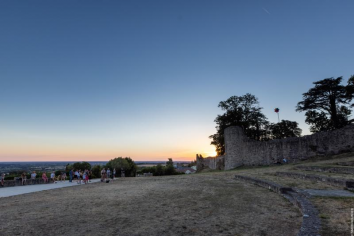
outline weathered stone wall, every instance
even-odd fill
[[[247,138],[243,132],[242,128],[236,126],[228,127],[224,133],[226,154],[225,155],[225,168],[226,170],[245,165],[270,165],[278,162],[282,162],[283,158],[290,162],[307,159],[317,155],[332,155],[340,153],[353,151],[354,147],[354,126],[350,125],[340,129],[324,132],[322,132],[297,138],[291,138],[279,139],[268,141],[257,141]]]
[[[224,169],[227,170],[241,166],[268,165],[280,162],[285,158],[289,162],[293,162],[310,158],[319,155],[332,155],[347,152],[352,152],[354,148],[354,124],[342,128],[326,132],[322,132],[297,138],[291,138],[279,139],[268,141],[258,141],[250,139],[246,137],[241,127],[233,126],[226,128],[224,132],[225,146],[226,152],[224,156],[213,158],[205,158],[197,157],[197,166],[199,171],[199,166],[204,168],[217,169],[217,165],[221,168],[221,163],[224,163]]]
[[[201,155],[197,154],[196,156],[197,166],[197,172],[201,171],[204,169],[211,169],[224,170],[225,165],[224,160],[225,160],[224,156],[212,157],[203,158]]]

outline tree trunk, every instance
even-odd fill
[[[337,115],[336,102],[334,98],[330,98],[330,102],[331,114],[331,119],[333,123],[334,128],[339,128],[339,121],[338,123]]]

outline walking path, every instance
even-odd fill
[[[46,184],[28,185],[22,186],[8,187],[0,188],[0,198],[3,197],[8,197],[18,195],[35,192],[53,189],[67,187],[79,186],[75,180],[71,183],[68,181],[63,181],[65,182],[61,182]],[[92,179],[89,183],[95,183],[100,182],[100,179]],[[84,183],[80,184],[83,185],[83,184]]]
[[[304,189],[300,191],[305,193],[305,192],[311,196],[331,197],[354,197],[354,193],[349,191],[341,190],[326,190],[308,189]]]

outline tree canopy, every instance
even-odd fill
[[[173,175],[182,174],[175,170],[173,161],[170,157],[168,161],[167,161],[165,166],[163,166],[160,164],[159,164],[155,166],[141,168],[141,169],[137,172],[141,174],[146,173],[151,173],[155,176],[169,175]]]
[[[286,120],[282,120],[281,122],[275,124],[271,123],[269,127],[270,132],[271,136],[271,139],[278,139],[292,137],[300,137],[302,132],[302,130],[298,127],[298,123],[293,121]]]
[[[346,94],[351,101],[354,97],[354,75],[353,75],[349,78],[348,83],[346,87]],[[353,108],[354,104],[353,102],[351,106],[352,106]]]
[[[77,162],[73,164],[72,167],[76,170],[83,170],[87,169],[90,170],[91,168],[91,167],[90,163],[86,162]]]
[[[252,139],[263,141],[267,140],[301,136],[302,130],[298,127],[298,123],[293,121],[285,120],[275,124],[269,123],[266,117],[262,112],[262,107],[259,106],[259,100],[253,95],[248,93],[242,96],[232,96],[225,101],[221,101],[218,106],[225,112],[217,116],[215,120],[217,132],[208,138],[212,139],[211,144],[215,146],[216,151],[219,156],[225,154],[224,131],[228,126],[238,126],[242,127],[246,136]],[[349,118],[351,111],[349,107],[354,105],[349,103],[354,99],[354,76],[350,76],[347,85],[341,85],[342,77],[334,78],[327,78],[313,83],[314,87],[307,92],[303,94],[303,100],[297,104],[296,111],[300,112],[305,111],[306,118],[305,122],[310,125],[310,129],[312,133],[340,128],[352,122]]]
[[[296,109],[299,112],[306,111],[306,118],[305,122],[310,125],[310,131],[314,133],[316,132],[330,130],[342,127],[350,123],[348,117],[351,113],[350,109],[345,106],[353,99],[353,75],[349,80],[349,85],[347,86],[341,85],[342,77],[334,78],[326,78],[326,79],[314,82],[314,87],[307,92],[303,94],[303,100],[298,103]],[[350,88],[352,83],[352,89]]]
[[[221,101],[218,106],[226,113],[217,116],[215,120],[216,124],[217,133],[208,137],[212,139],[211,144],[215,145],[216,149],[217,155],[222,155],[225,153],[224,136],[224,131],[226,127],[233,126],[241,126],[244,130],[245,134],[249,137],[256,140],[265,140],[267,137],[266,127],[268,123],[266,116],[261,112],[262,108],[259,105],[258,99],[254,95],[247,93],[246,95],[240,96],[233,96],[225,101]]]
[[[133,160],[129,157],[121,158],[123,157],[119,157],[112,159],[107,163],[105,167],[108,168],[110,168],[112,170],[115,168],[117,172],[121,171],[122,168],[125,172],[125,176],[128,177],[132,177],[136,176],[137,167]]]

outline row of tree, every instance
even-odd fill
[[[170,157],[169,160],[166,164],[167,165],[163,166],[160,164],[150,167],[145,167],[140,170],[137,172],[138,174],[151,173],[155,176],[172,175],[181,174],[175,170],[172,159]]]
[[[112,159],[105,165],[95,165],[92,167],[90,163],[86,162],[78,162],[71,164],[73,165],[67,164],[66,168],[66,172],[68,172],[72,169],[77,170],[84,170],[86,169],[91,170],[93,179],[94,178],[100,178],[101,176],[101,171],[104,167],[105,169],[109,168],[112,172],[114,168],[115,169],[116,169],[117,176],[121,175],[121,170],[125,171],[125,176],[128,177],[132,177],[136,176],[137,168],[137,167],[133,160],[129,157],[121,158],[123,157],[119,157]]]
[[[298,123],[294,121],[284,120],[278,123],[270,123],[262,112],[262,107],[259,106],[258,98],[249,93],[242,96],[233,96],[225,101],[221,101],[218,106],[225,112],[221,115],[218,115],[215,120],[217,132],[208,137],[212,139],[211,144],[215,146],[217,155],[222,155],[225,153],[224,138],[224,130],[230,126],[241,126],[246,134],[249,138],[261,141],[291,137],[297,137],[301,136],[302,130],[298,127]],[[312,133],[340,128],[354,121],[349,119],[352,110],[349,108],[354,106],[353,102],[354,92],[354,76],[350,76],[347,85],[341,85],[342,77],[335,78],[327,78],[313,83],[314,87],[307,92],[303,94],[303,100],[297,104],[296,111],[300,112],[304,111],[306,116],[305,122],[310,125],[310,130]]]

